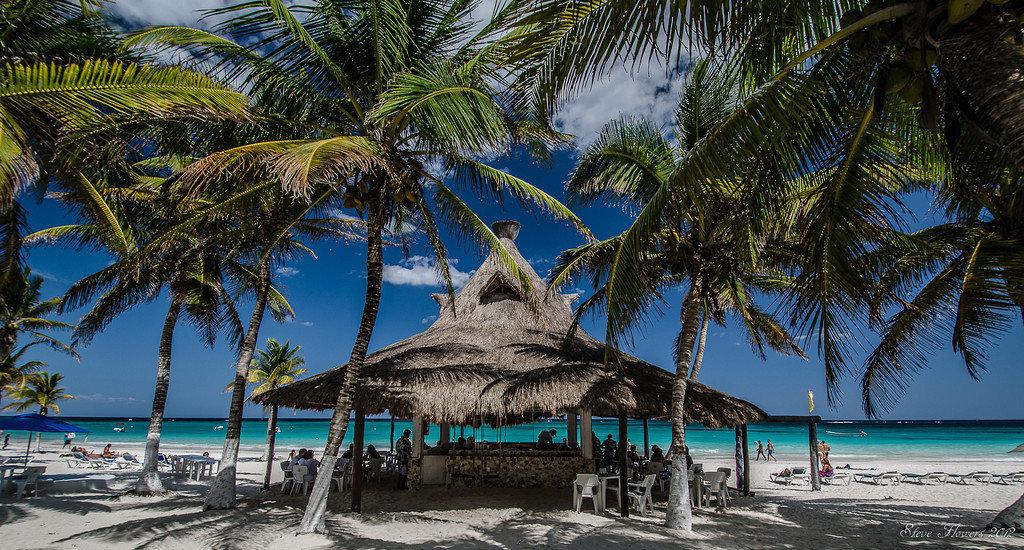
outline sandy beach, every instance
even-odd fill
[[[662,524],[665,493],[655,492],[656,511],[646,517],[619,518],[614,508],[599,516],[585,506],[582,515],[571,510],[571,489],[506,489],[430,487],[408,492],[395,491],[387,481],[370,483],[364,496],[363,515],[348,514],[347,494],[332,494],[328,522],[331,534],[295,536],[305,501],[303,496],[259,495],[264,465],[253,452],[244,452],[239,471],[240,506],[235,512],[201,512],[207,483],[163,476],[171,491],[167,496],[147,498],[122,495],[135,476],[132,471],[100,472],[70,468],[56,451],[35,455],[35,461],[46,465],[48,474],[80,473],[115,476],[110,489],[45,495],[19,500],[7,495],[0,499],[0,545],[5,548],[362,548],[524,548],[531,547],[603,549],[608,548],[835,548],[858,549],[893,548],[1024,548],[1024,537],[977,533],[994,514],[1020,496],[1024,486],[995,484],[922,486],[905,482],[895,487],[853,483],[848,486],[825,486],[817,493],[802,485],[784,486],[769,482],[769,473],[803,464],[797,459],[752,463],[752,497],[735,498],[725,511],[706,508],[695,510],[694,533],[684,536],[666,532]],[[1010,458],[997,460],[887,461],[853,464],[857,468],[921,473],[935,470],[960,473],[981,470],[1002,473],[1024,469],[1024,460]],[[727,459],[703,460],[705,470],[730,465]],[[139,447],[125,446],[118,451],[141,452]],[[844,465],[841,454],[834,461]]]

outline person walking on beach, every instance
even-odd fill
[[[64,445],[61,447],[63,448],[71,446],[76,435],[74,432],[66,432],[64,439]]]
[[[759,439],[757,442],[757,455],[754,461],[758,461],[764,457],[767,462],[767,458],[764,452],[764,446]]]
[[[768,438],[766,448],[767,452],[766,461],[777,460],[774,455],[775,448],[773,443]]]
[[[412,446],[410,436],[412,431],[405,429],[402,436],[395,444],[395,450],[398,466],[398,478],[397,489],[407,489],[408,463],[411,456]]]

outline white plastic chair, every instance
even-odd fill
[[[282,494],[288,493],[294,483],[294,479],[292,471],[290,467],[291,466],[290,461],[280,461],[280,467],[284,474],[284,478],[281,487]]]
[[[644,516],[646,511],[653,510],[653,499],[652,497],[653,487],[657,479],[656,474],[649,474],[644,477],[644,482],[628,484],[631,488],[628,493],[631,504],[635,505],[639,513]]]
[[[43,466],[33,466],[27,468],[24,472],[24,478],[16,478],[11,480],[17,488],[16,497],[18,499],[22,498],[24,492],[30,487],[34,494],[38,494],[37,486],[38,484],[38,478],[47,468]]]
[[[704,489],[703,494],[704,505],[710,505],[711,497],[714,496],[716,500],[716,505],[723,508],[727,506],[727,496],[728,490],[726,473],[721,471],[705,473]]]
[[[581,512],[583,498],[590,498],[593,502],[595,513],[599,513],[603,507],[602,497],[600,489],[600,482],[597,474],[578,474],[574,483],[573,492],[573,504],[577,513]]]
[[[293,485],[290,494],[295,494],[300,484],[302,488],[302,494],[305,495],[310,482],[305,480],[305,478],[308,473],[308,467],[303,465],[292,465]]]

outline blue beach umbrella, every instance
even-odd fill
[[[89,432],[88,429],[65,422],[61,420],[36,413],[30,413],[7,417],[0,418],[0,430],[9,431],[30,431],[29,444],[25,454],[27,459],[31,447],[32,433],[37,432]]]

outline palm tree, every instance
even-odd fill
[[[21,391],[36,372],[47,364],[43,361],[33,360],[22,362],[22,357],[26,351],[40,342],[31,342],[0,358],[0,394]]]
[[[281,192],[279,185],[265,196],[260,197],[250,208],[233,209],[238,220],[237,226],[221,233],[219,238],[251,256],[254,269],[234,269],[241,274],[240,279],[252,281],[250,285],[255,295],[255,303],[246,334],[241,343],[232,386],[232,395],[224,446],[219,470],[206,497],[204,509],[230,509],[236,507],[236,463],[243,417],[245,389],[262,319],[269,302],[273,312],[294,314],[281,295],[272,287],[272,267],[282,264],[297,252],[312,252],[297,240],[301,236],[309,240],[327,237],[355,237],[346,228],[361,224],[329,214],[326,207],[335,195],[331,186],[324,186],[309,200],[300,199]],[[235,262],[229,260],[229,265],[238,267]]]
[[[255,396],[283,385],[293,382],[295,378],[305,373],[307,369],[301,367],[304,363],[304,359],[298,355],[301,346],[290,347],[290,343],[286,341],[283,345],[273,338],[268,338],[266,349],[256,351],[257,355],[248,373],[248,382],[257,386],[251,392],[250,397]],[[278,408],[275,404],[270,411],[267,427],[267,446],[263,459],[267,461],[263,490],[268,492],[274,463],[274,446],[276,435]]]
[[[59,373],[50,373],[42,371],[29,376],[24,387],[14,389],[14,396],[16,401],[4,407],[4,410],[13,410],[22,412],[34,407],[39,407],[39,414],[46,415],[50,413],[60,414],[59,401],[74,399],[73,395],[67,394],[65,388],[59,387],[64,377]]]
[[[968,374],[978,381],[986,369],[987,353],[1024,312],[1024,174],[1017,170],[1009,149],[994,147],[965,135],[954,152],[957,158],[951,178],[939,189],[939,207],[944,207],[949,221],[909,234],[895,245],[865,254],[864,263],[879,273],[870,306],[872,320],[881,332],[881,340],[866,360],[861,381],[864,413],[872,418],[889,409],[905,391],[914,375],[929,366],[929,355],[947,345],[962,356]],[[1021,528],[1024,511],[1024,496],[993,519],[993,526]],[[977,174],[1001,173],[1000,179],[978,180]]]
[[[45,416],[52,412],[57,415],[61,412],[58,402],[63,400],[74,399],[74,396],[66,393],[66,389],[59,386],[64,376],[59,373],[51,373],[40,371],[28,376],[23,386],[6,387],[16,401],[5,406],[4,410],[14,410],[18,412],[22,412],[38,406],[40,414]],[[41,434],[37,432],[36,436],[37,452],[40,448]]]
[[[259,141],[212,154],[189,167],[176,184],[200,192],[229,173],[237,182],[275,177],[291,192],[307,195],[314,184],[334,185],[346,204],[367,218],[367,286],[363,311],[343,385],[336,402],[322,465],[301,525],[301,532],[323,531],[329,476],[348,425],[354,384],[363,365],[379,307],[383,267],[383,236],[388,229],[418,223],[434,251],[439,270],[451,294],[448,258],[435,221],[435,213],[457,229],[498,252],[504,264],[528,287],[530,282],[486,224],[431,166],[443,165],[456,181],[500,200],[506,191],[526,206],[538,207],[585,230],[580,220],[550,196],[528,183],[477,160],[479,156],[504,153],[514,143],[525,143],[540,151],[563,138],[536,120],[531,109],[513,109],[499,88],[507,79],[499,64],[504,57],[504,44],[491,38],[515,10],[503,9],[476,34],[468,23],[473,2],[431,0],[372,2],[322,0],[311,6],[291,8],[280,0],[246,3],[214,11],[220,16],[234,16],[216,30],[246,43],[241,45],[226,37],[196,29],[165,27],[140,31],[128,39],[128,44],[184,48],[209,61],[251,91],[255,106],[291,135],[271,141]],[[361,507],[358,481],[353,493],[353,510]]]
[[[58,329],[73,329],[72,325],[49,317],[60,309],[61,299],[57,297],[46,300],[41,300],[43,279],[35,275],[27,268],[0,288],[0,359],[12,354],[20,335],[27,335],[36,342],[43,343],[55,349],[69,354],[77,358],[77,352],[70,346],[42,331]]]
[[[156,467],[164,409],[170,380],[171,355],[174,329],[183,313],[201,333],[206,343],[212,346],[219,330],[227,327],[235,339],[243,331],[234,308],[234,300],[225,288],[223,255],[209,244],[216,233],[209,226],[195,227],[187,237],[163,240],[160,247],[143,250],[145,245],[195,211],[203,203],[162,199],[152,188],[159,189],[163,179],[141,177],[138,185],[118,186],[103,180],[92,181],[79,172],[77,184],[68,191],[51,195],[80,212],[85,223],[63,225],[40,231],[26,237],[27,242],[63,243],[78,247],[88,246],[105,250],[115,258],[114,263],[74,284],[66,294],[61,308],[74,309],[89,303],[100,293],[90,311],[80,320],[74,334],[76,341],[86,344],[118,315],[139,304],[156,300],[167,287],[170,301],[163,325],[157,357],[156,381],[144,465],[135,489],[140,494],[162,493],[163,487]]]
[[[680,310],[681,327],[675,346],[676,372],[672,405],[672,450],[680,457],[685,443],[685,402],[687,381],[697,378],[702,363],[692,355],[699,333],[698,356],[702,356],[709,322],[723,322],[730,311],[744,324],[755,351],[763,358],[765,344],[779,351],[803,356],[802,350],[777,320],[754,304],[754,292],[777,292],[788,283],[779,268],[772,265],[785,226],[768,226],[751,215],[751,209],[780,178],[770,163],[753,164],[743,179],[710,181],[676,196],[641,250],[628,252],[642,258],[638,272],[620,261],[628,244],[625,234],[563,252],[552,271],[551,284],[560,287],[582,272],[595,283],[595,294],[577,309],[577,319],[598,307],[607,310],[606,339],[610,350],[617,349],[620,337],[657,305],[667,289],[685,285],[686,289]],[[716,67],[705,60],[695,64],[685,85],[677,117],[676,144],[670,142],[653,122],[633,119],[610,122],[583,155],[566,185],[571,197],[588,203],[601,198],[645,209],[655,192],[676,175],[682,161],[735,106],[735,79],[726,67]],[[666,524],[672,529],[690,529],[692,522],[685,464],[673,465]]]
[[[0,20],[4,22],[0,35],[0,117],[4,127],[0,148],[0,282],[4,284],[22,268],[21,237],[25,229],[25,210],[17,201],[21,190],[29,186],[47,187],[52,179],[61,184],[75,184],[74,172],[89,152],[83,150],[81,136],[130,123],[139,126],[146,120],[157,120],[164,123],[244,117],[246,97],[198,73],[178,67],[154,68],[118,51],[118,38],[99,11],[102,0],[13,0],[0,4]]]
[[[795,183],[811,177],[807,203],[797,234],[801,236],[799,270],[788,307],[790,319],[809,335],[816,333],[832,403],[836,382],[851,370],[848,359],[857,339],[848,337],[866,322],[865,303],[876,273],[860,269],[859,259],[869,250],[894,246],[900,239],[903,193],[918,186],[921,173],[932,174],[935,164],[951,169],[957,144],[965,135],[1007,148],[1016,171],[1023,167],[1024,128],[1015,77],[1024,67],[1019,50],[1022,40],[1024,6],[1015,2],[964,2],[957,0],[932,0],[924,4],[894,0],[863,2],[793,2],[781,7],[773,3],[739,2],[678,3],[659,0],[636,3],[598,2],[582,10],[574,3],[556,0],[538,3],[521,19],[515,58],[522,66],[519,93],[549,108],[566,93],[593,80],[623,53],[628,64],[656,52],[659,39],[670,53],[694,44],[732,52],[743,72],[745,86],[757,89],[683,161],[686,169],[666,185],[638,219],[655,220],[670,195],[700,180],[722,177],[752,159],[771,156]],[[998,182],[1000,175],[986,166],[975,178]],[[638,241],[650,226],[640,223],[629,237]]]

